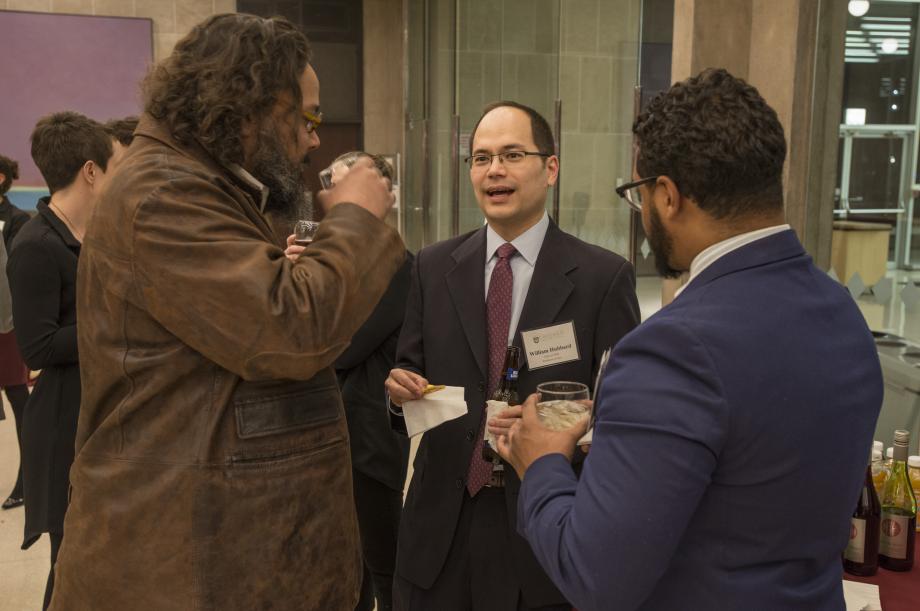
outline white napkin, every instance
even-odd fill
[[[403,413],[406,426],[409,437],[414,437],[443,423],[460,417],[468,413],[468,408],[464,398],[464,388],[448,386],[443,389],[429,393],[421,399],[408,401],[403,404]]]
[[[850,581],[845,579],[843,582],[843,587],[846,609],[848,611],[881,611],[882,608],[880,603],[879,588],[877,585]]]
[[[585,435],[578,440],[577,445],[581,446],[582,445],[591,445],[593,437],[593,427],[587,431]]]
[[[487,424],[489,419],[497,416],[497,414],[508,408],[508,403],[503,401],[488,400],[486,403],[486,422]],[[497,442],[494,435],[488,430],[488,425],[486,424],[484,433],[484,440],[493,450],[497,451]]]

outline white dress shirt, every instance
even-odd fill
[[[741,247],[774,234],[791,229],[790,224],[781,224],[737,235],[712,245],[699,253],[692,261],[690,265],[690,273],[687,282],[677,289],[674,296],[675,300],[691,282],[707,268],[720,258]]]
[[[512,343],[531,281],[535,265],[543,243],[549,224],[548,215],[544,212],[542,218],[534,225],[511,242],[518,252],[509,259],[513,277],[512,300],[508,344]],[[492,227],[487,226],[487,236],[485,270],[485,293],[487,297],[492,272],[498,259],[496,252],[498,248],[506,242],[503,238],[496,233]]]

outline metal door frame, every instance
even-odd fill
[[[910,124],[884,124],[854,125],[842,124],[839,131],[840,137],[843,141],[842,163],[840,177],[840,207],[833,210],[836,218],[846,219],[854,215],[896,215],[895,251],[894,264],[896,268],[911,269],[910,253],[912,236],[914,199],[912,194],[914,169],[917,165],[917,126]],[[897,204],[897,208],[854,208],[850,206],[850,186],[853,143],[854,139],[901,139],[901,168]]]

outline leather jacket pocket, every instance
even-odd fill
[[[326,370],[310,380],[301,382],[297,381],[243,382],[235,390],[232,400],[234,408],[237,432],[239,439],[250,439],[317,427],[337,421],[342,415],[341,399],[334,375]]]

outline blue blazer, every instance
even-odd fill
[[[814,266],[791,230],[750,243],[722,257],[694,279],[677,299],[619,342],[602,379],[592,448],[579,481],[560,454],[542,457],[526,472],[519,498],[518,528],[555,584],[579,611],[704,609],[735,610],[843,610],[841,554],[848,540],[849,518],[863,480],[883,391],[881,370],[871,334],[859,310],[845,289]]]

